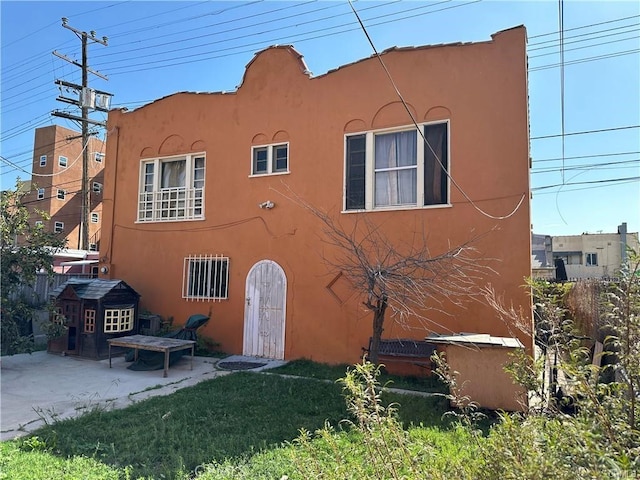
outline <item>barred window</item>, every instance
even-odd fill
[[[91,309],[86,309],[84,317],[84,333],[95,333],[95,325],[96,311]]]
[[[228,276],[229,258],[217,255],[197,255],[184,258],[183,281],[183,290],[182,294],[183,298],[194,300],[220,300],[228,298]]]
[[[105,309],[104,320],[104,333],[113,333],[133,330],[134,308],[131,306],[128,307],[118,307]]]

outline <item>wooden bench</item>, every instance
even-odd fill
[[[431,369],[432,365],[431,357],[436,350],[436,346],[426,341],[415,340],[411,339],[381,339],[379,344],[378,353],[378,358],[382,363],[393,361],[410,363]],[[371,348],[372,339],[370,338],[368,348],[363,348],[364,352],[367,356]]]

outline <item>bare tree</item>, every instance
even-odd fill
[[[369,358],[372,363],[378,363],[379,344],[384,330],[384,324],[389,312],[394,320],[402,324],[412,317],[437,326],[439,330],[447,330],[443,325],[439,325],[425,316],[427,311],[444,311],[445,303],[459,306],[471,298],[479,295],[479,279],[491,270],[479,257],[478,252],[472,245],[481,236],[477,236],[462,245],[450,246],[445,251],[433,254],[428,247],[424,228],[415,229],[411,238],[401,244],[390,240],[383,230],[383,226],[374,224],[365,214],[355,214],[348,216],[355,221],[350,228],[345,228],[328,214],[296,196],[294,201],[309,211],[322,223],[323,239],[331,248],[332,256],[322,256],[332,272],[343,275],[364,298],[363,305],[372,312],[372,331]]]

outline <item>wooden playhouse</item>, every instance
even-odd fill
[[[48,352],[59,353],[94,359],[103,359],[108,357],[108,339],[137,334],[139,330],[138,314],[139,294],[122,280],[72,278],[51,292],[55,309],[52,321],[66,325],[66,331],[62,336],[48,340]]]

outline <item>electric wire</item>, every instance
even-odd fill
[[[531,136],[530,140],[538,140],[543,139],[556,138],[564,136],[569,136],[589,134],[596,133],[634,129],[640,128],[640,125],[629,125],[631,126],[614,127],[601,129],[597,129],[582,131],[566,133],[548,135],[532,137]]]
[[[566,160],[573,159],[595,158],[600,157],[613,156],[624,155],[639,154],[640,151],[630,151],[626,152],[615,152],[599,154],[584,155],[576,156],[565,157]],[[562,157],[556,157],[552,158],[534,159],[533,163],[547,162],[551,162],[555,161],[562,160]]]
[[[502,216],[495,216],[486,212],[476,205],[475,203],[453,178],[443,164],[441,160],[424,135],[415,118],[389,71],[376,48],[366,28],[352,3],[352,0],[348,0],[349,4],[361,27],[361,28],[373,50],[376,57],[383,68],[397,95],[421,137],[430,150],[442,170],[454,186],[477,211],[483,215],[493,219],[500,220],[507,219],[516,213],[526,197],[526,193],[523,193],[519,201],[515,207],[509,214]]]

